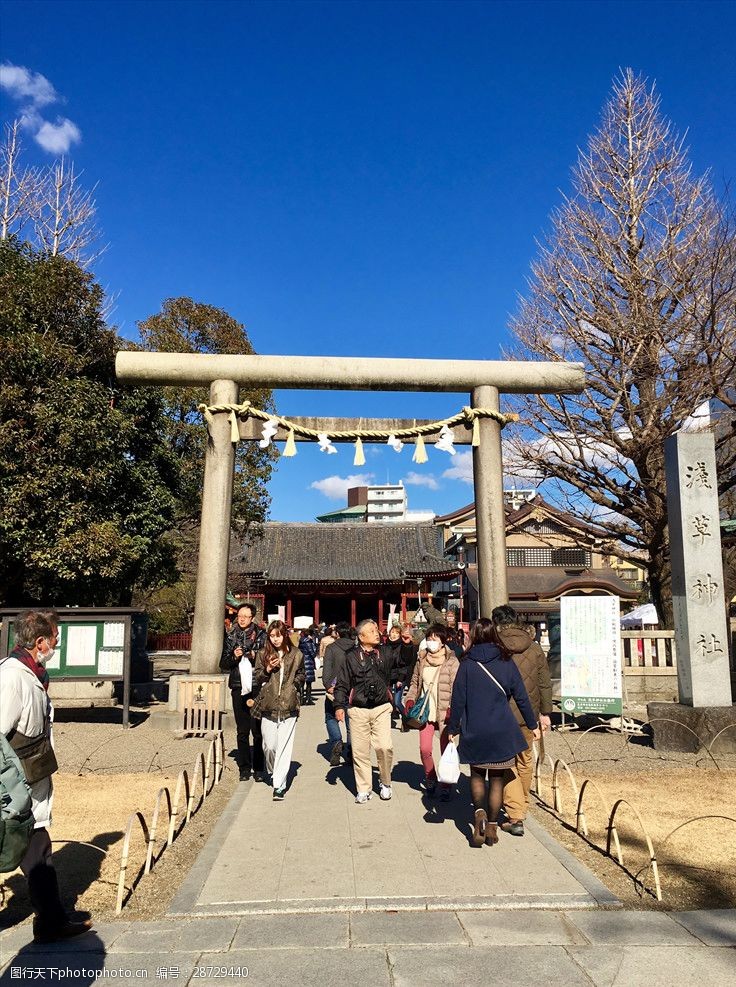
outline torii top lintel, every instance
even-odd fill
[[[496,387],[500,393],[580,393],[585,387],[584,367],[581,363],[555,362],[394,358],[390,357],[335,357],[319,356],[233,355],[120,351],[116,358],[116,375],[121,382],[143,385],[171,385],[202,386],[218,380],[230,380],[244,386],[289,389],[414,391],[419,392],[464,392],[486,385]]]

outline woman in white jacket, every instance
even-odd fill
[[[30,900],[34,910],[34,941],[47,943],[80,935],[91,928],[91,921],[71,922],[62,906],[47,827],[51,824],[53,796],[52,772],[56,770],[51,733],[53,711],[47,692],[49,679],[44,665],[51,658],[58,643],[58,618],[51,612],[25,611],[14,619],[15,646],[9,655],[0,661],[0,729],[18,754],[30,784],[35,825],[32,837],[20,867],[27,880]],[[36,752],[47,750],[42,756]]]

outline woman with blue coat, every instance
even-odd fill
[[[448,734],[457,747],[460,761],[471,765],[470,783],[475,812],[471,846],[478,847],[497,843],[497,819],[502,804],[504,786],[513,776],[516,755],[528,747],[509,705],[510,698],[514,698],[528,728],[539,739],[538,725],[520,673],[512,658],[502,651],[495,642],[494,624],[487,618],[479,618],[473,629],[470,647],[458,670],[453,687]],[[486,776],[490,785],[486,791]]]

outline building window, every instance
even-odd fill
[[[524,548],[507,548],[507,566],[524,566],[533,567],[550,566],[566,568],[588,568],[591,564],[591,552],[582,548],[564,548],[556,549],[540,547],[528,547]]]

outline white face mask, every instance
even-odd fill
[[[436,653],[442,646],[440,641],[435,640],[427,641],[427,650],[432,653]]]
[[[36,658],[37,662],[43,666],[45,666],[49,660],[53,657],[54,653],[54,649],[48,648],[50,650],[43,652],[38,648]]]

